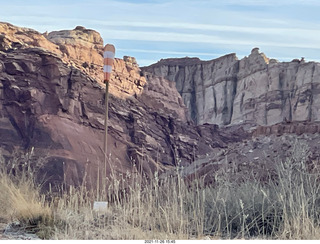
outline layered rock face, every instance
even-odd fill
[[[56,54],[62,61],[68,65],[76,68],[85,73],[97,81],[98,83],[103,84],[103,41],[99,33],[93,30],[79,26],[72,30],[55,31],[42,34],[32,29],[19,27],[6,23],[0,22],[0,51],[6,51],[36,47],[44,49]],[[137,94],[141,94],[142,88],[146,82],[145,78],[140,74],[140,70],[134,58],[128,56],[123,59],[115,59],[114,68],[116,72],[112,73],[110,93],[118,97],[123,97],[123,98]]]
[[[83,63],[87,62],[88,66],[91,65],[96,65],[101,66],[101,51],[103,48],[103,41],[99,33],[93,30],[87,29],[78,25],[74,30],[70,30],[54,31],[47,34],[47,39],[53,43],[59,46],[60,50],[68,56]]]
[[[236,76],[234,76],[238,69],[238,62],[235,54],[231,54],[212,61],[202,61],[197,58],[173,59],[161,60],[156,64],[143,68],[143,72],[153,74],[156,76],[163,77],[176,83],[176,86],[183,99],[184,103],[188,109],[188,116],[198,124],[210,123],[221,124],[229,124],[231,119],[232,113],[233,95],[230,93],[235,93],[234,89],[236,88]]]
[[[320,77],[320,64],[313,62],[306,63],[302,60],[280,63],[273,59],[269,59],[255,47],[248,57],[238,60],[234,53],[211,61],[202,61],[192,58],[162,60],[151,66],[142,68],[144,72],[153,74],[175,82],[178,90],[188,108],[190,118],[198,124],[208,123],[222,125],[229,125],[247,122],[251,122],[261,125],[270,125],[285,121],[320,121],[319,109]]]
[[[36,165],[39,179],[52,186],[85,184],[94,187],[103,176],[103,172],[121,174],[132,172],[137,168],[150,177],[156,170],[169,172],[183,166],[182,174],[189,178],[196,174],[205,175],[209,182],[215,177],[214,172],[222,166],[235,162],[239,164],[239,169],[257,165],[258,159],[264,157],[260,164],[263,169],[266,161],[286,157],[286,149],[291,148],[287,141],[305,140],[313,152],[310,157],[315,161],[319,156],[318,151],[320,124],[312,122],[296,122],[300,120],[318,120],[319,64],[300,61],[281,63],[268,59],[255,48],[250,56],[239,61],[234,53],[211,61],[201,61],[195,58],[163,60],[156,64],[141,70],[133,57],[126,56],[122,59],[116,59],[110,83],[108,138],[108,165],[104,166],[103,138],[104,134],[105,86],[102,82],[102,39],[97,32],[79,26],[73,30],[41,34],[33,30],[14,26],[6,23],[0,23],[0,143],[1,153],[9,163],[15,156],[15,151],[23,155],[31,151],[35,156],[29,161]],[[25,159],[11,161],[18,168],[26,163]],[[212,123],[231,126],[220,128]],[[192,123],[191,118],[199,124]]]
[[[13,35],[2,29],[5,42],[0,43],[4,47],[0,53],[0,137],[1,153],[8,161],[14,157],[14,151],[23,154],[31,151],[35,154],[32,163],[39,161],[38,170],[39,178],[45,182],[45,186],[64,183],[68,185],[78,185],[85,183],[89,186],[94,186],[97,182],[98,168],[100,173],[100,181],[105,169],[103,148],[105,97],[105,87],[98,78],[83,67],[79,66],[84,60],[79,63],[72,55],[72,49],[62,48],[62,45],[78,46],[79,42],[58,41],[54,44],[45,39],[46,45],[56,47],[52,50],[25,43],[24,39],[18,39],[21,45],[14,47],[12,40],[17,37],[18,28],[8,24],[3,24],[13,30]],[[145,78],[141,76],[139,68],[133,58],[127,57],[123,60],[116,59],[110,87],[117,85],[117,92],[111,92],[109,103],[109,130],[108,147],[110,158],[106,167],[107,175],[111,172],[120,173],[132,172],[134,164],[149,176],[156,170],[162,170],[179,165],[187,165],[200,155],[204,155],[217,147],[226,147],[228,142],[242,140],[250,135],[240,128],[229,133],[223,132],[213,125],[205,125],[198,127],[186,121],[186,109],[174,83],[166,79],[150,76],[148,84],[144,84]],[[24,32],[24,37],[42,39],[41,34],[33,31],[31,36]],[[21,166],[26,162],[22,160],[14,163]],[[89,45],[93,49],[102,47]],[[84,30],[76,28],[75,33]],[[61,35],[69,35],[72,31]],[[99,48],[95,52],[100,53]],[[94,68],[99,66],[98,62]],[[69,50],[67,54],[64,50]]]
[[[59,46],[59,48],[67,59],[71,60],[71,65],[84,72],[99,82],[103,84],[103,70],[102,66],[103,62],[103,41],[99,33],[93,30],[78,26],[73,30],[54,31],[47,34],[47,39]],[[125,55],[124,59],[115,59],[114,64],[114,72],[112,74],[111,80],[110,93],[116,96],[124,98],[137,94],[141,94],[143,85],[145,85],[146,81],[144,77],[140,75],[140,70],[134,58]]]
[[[38,158],[45,158],[45,164],[41,166],[41,176],[45,175],[51,184],[64,182],[75,185],[82,184],[85,178],[87,184],[92,185],[96,183],[97,170],[103,171],[103,153],[102,149],[104,130],[104,110],[105,102],[104,98],[105,90],[97,81],[74,67],[69,67],[55,54],[36,48],[31,48],[0,53],[0,137],[2,154],[9,159],[15,151],[26,152],[32,150]],[[125,99],[121,99],[111,95],[109,107],[109,133],[108,146],[111,157],[107,170],[108,175],[113,167],[113,171],[125,173],[132,170],[133,163],[148,174],[172,166],[188,164],[200,155],[204,155],[216,147],[226,147],[227,142],[240,140],[250,135],[239,128],[239,134],[233,132],[227,135],[215,126],[206,126],[198,127],[184,122],[185,116],[174,108],[182,101],[177,92],[176,97],[166,109],[165,100],[169,102],[174,93],[170,87],[165,87],[165,82],[147,86],[147,91],[140,96]],[[153,87],[158,87],[161,93],[157,93]],[[185,111],[185,107],[180,107],[181,112]],[[165,99],[157,101],[160,96]]]

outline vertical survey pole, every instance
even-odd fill
[[[106,44],[104,48],[104,54],[103,52],[104,62],[103,70],[104,72],[104,83],[106,84],[105,103],[105,126],[104,147],[104,172],[103,177],[104,177],[103,181],[104,183],[106,179],[106,175],[107,155],[107,151],[108,125],[108,107],[109,87],[109,83],[111,75],[112,69],[115,53],[115,47],[111,44]]]

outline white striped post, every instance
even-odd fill
[[[104,48],[104,54],[103,52],[104,62],[103,70],[104,72],[104,83],[106,84],[105,105],[105,127],[104,148],[104,172],[103,177],[104,175],[104,182],[106,178],[107,153],[107,147],[108,127],[108,109],[109,85],[112,69],[115,53],[115,47],[111,44],[106,44]]]

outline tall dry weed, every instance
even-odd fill
[[[0,217],[3,222],[13,222],[18,223],[18,226],[28,232],[36,233],[44,237],[49,235],[51,230],[49,225],[52,224],[52,211],[49,206],[49,205],[45,200],[45,196],[40,194],[40,186],[35,183],[34,172],[31,168],[30,163],[28,159],[30,155],[26,154],[23,158],[19,158],[9,162],[5,160],[3,156],[0,153]]]
[[[276,162],[277,165],[269,182],[262,182],[254,180],[254,174],[246,179],[241,175],[242,181],[235,181],[231,174],[241,174],[235,170],[223,168],[216,173],[216,180],[214,185],[204,185],[204,177],[197,176],[191,183],[182,178],[182,167],[177,167],[175,171],[165,177],[156,172],[152,177],[145,177],[142,172],[134,168],[125,174],[120,174],[113,170],[109,178],[104,180],[106,185],[95,189],[87,189],[85,185],[76,189],[72,187],[65,189],[59,196],[51,197],[51,202],[45,203],[33,181],[27,178],[20,182],[12,181],[2,173],[1,182],[2,193],[8,195],[0,201],[5,204],[1,212],[4,218],[10,217],[27,216],[28,219],[35,219],[38,215],[45,216],[51,214],[53,220],[50,223],[50,239],[194,239],[208,237],[218,239],[247,239],[251,238],[268,239],[319,239],[320,196],[319,187],[320,171],[316,163],[309,162],[309,150],[306,144],[302,142],[296,142],[293,148],[291,156],[285,162]],[[93,204],[95,200],[108,201],[108,209],[103,212],[93,212]],[[12,199],[9,205],[5,199]]]

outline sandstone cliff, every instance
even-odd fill
[[[102,55],[103,51],[103,41],[99,33],[93,30],[78,26],[73,30],[54,31],[49,33],[42,34],[32,29],[19,27],[6,23],[0,22],[0,51],[6,51],[36,47],[49,51],[55,54],[65,63],[69,66],[74,67],[87,74],[101,84],[103,84],[103,59]],[[132,65],[132,61],[128,56],[124,59],[115,59],[114,71],[111,80],[110,93],[119,97],[126,97],[141,93],[142,89],[146,82],[145,78],[140,75],[140,70],[136,63]]]
[[[171,59],[162,60],[153,65],[143,68],[144,73],[151,73],[157,76],[162,77],[174,82],[188,109],[190,118],[198,124],[211,123],[209,124],[230,125],[245,122],[251,122],[260,125],[270,125],[285,121],[320,121],[319,107],[320,100],[320,64],[313,62],[306,63],[302,60],[294,60],[290,62],[278,62],[273,59],[269,59],[255,47],[248,57],[238,60],[235,54],[228,55],[209,61],[203,61],[193,58]]]
[[[77,27],[75,30],[54,33],[47,39],[40,33],[17,27],[2,22],[0,32],[4,37],[0,43],[1,48],[0,55],[0,137],[1,153],[9,162],[16,152],[23,154],[31,151],[35,154],[32,163],[41,158],[41,164],[37,170],[41,179],[45,178],[45,184],[59,185],[60,183],[79,185],[85,182],[90,186],[97,184],[97,169],[103,170],[103,154],[102,149],[104,130],[105,85],[100,82],[98,71],[102,67],[101,40],[96,32]],[[162,170],[169,167],[188,164],[200,155],[204,155],[216,147],[226,147],[227,142],[241,140],[249,135],[240,128],[235,132],[226,133],[221,131],[214,125],[197,127],[191,123],[187,123],[185,115],[186,109],[174,84],[166,79],[150,76],[147,85],[145,78],[141,76],[139,68],[133,58],[125,57],[125,60],[116,59],[110,87],[114,87],[111,93],[109,104],[109,133],[108,146],[110,157],[107,172],[125,173],[133,171],[133,165],[137,165],[143,172],[150,175],[157,169]],[[25,160],[12,162],[12,167],[23,167]],[[83,67],[86,57],[92,61],[94,67]],[[97,55],[81,54],[81,52],[96,52]],[[45,46],[31,39],[42,40]],[[82,31],[86,34],[80,39]],[[49,42],[50,38],[56,43]],[[91,38],[90,33],[96,38]]]

